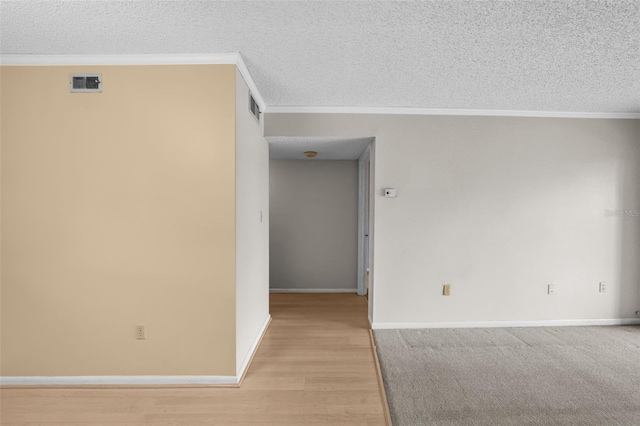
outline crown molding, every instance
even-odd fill
[[[229,53],[195,54],[134,54],[112,55],[50,55],[30,54],[24,55],[4,54],[0,55],[0,65],[15,66],[85,66],[108,65],[207,65],[230,64],[236,65],[252,93],[261,110],[265,111],[266,105],[240,53],[231,52]]]
[[[640,113],[590,112],[535,111],[505,110],[461,109],[446,109],[399,107],[360,107],[338,106],[269,106],[265,112],[271,114],[368,114],[391,115],[417,115],[440,116],[481,116],[514,117],[555,118],[630,119],[640,119]]]
[[[177,65],[200,64],[234,64],[241,59],[240,54],[236,52],[228,53],[202,54],[115,54],[95,55],[37,54],[0,54],[0,64],[4,65],[39,66],[63,66],[86,65]]]
[[[235,64],[243,77],[252,94],[262,113],[266,110],[267,106],[256,85],[240,53],[236,53],[237,57]]]

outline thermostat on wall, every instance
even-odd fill
[[[387,198],[393,198],[397,197],[397,189],[393,188],[385,188],[384,191],[384,196]]]

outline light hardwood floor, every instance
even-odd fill
[[[369,335],[366,300],[353,294],[272,294],[270,311],[273,319],[241,387],[237,388],[98,388],[0,389],[0,422],[2,426],[35,425],[115,425],[120,426],[147,425],[160,426],[219,425],[252,426],[281,425],[384,426],[385,422],[383,407]]]

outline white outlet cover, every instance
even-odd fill
[[[384,196],[387,198],[393,198],[397,197],[397,189],[395,188],[385,188],[384,191]]]
[[[146,338],[146,328],[144,324],[140,324],[136,325],[136,339],[141,340],[147,339]]]
[[[555,295],[556,291],[556,287],[555,284],[549,284],[548,287],[547,291],[549,295]]]

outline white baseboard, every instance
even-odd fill
[[[0,378],[0,385],[5,386],[22,385],[31,386],[80,386],[85,385],[92,386],[115,385],[149,385],[153,386],[158,385],[198,385],[237,386],[238,382],[238,376],[4,376]]]
[[[269,293],[357,293],[357,288],[349,289],[305,289],[303,288],[299,289],[277,288],[271,288]]]
[[[147,376],[4,376],[0,377],[0,386],[92,386],[119,385],[128,386],[187,385],[229,386],[238,387],[248,367],[271,320],[271,316],[269,314],[238,371],[236,376],[164,376],[151,375]]]
[[[268,328],[271,321],[271,315],[268,314],[266,319],[263,324],[254,341],[243,361],[241,365],[237,370],[237,375],[238,383],[240,383],[255,353],[258,348],[264,334]]]
[[[621,318],[617,319],[585,319],[563,320],[543,320],[521,321],[488,321],[466,322],[402,322],[372,323],[372,329],[422,329],[445,328],[491,328],[528,327],[542,327],[565,326],[594,326],[617,325],[640,325],[640,318]]]

